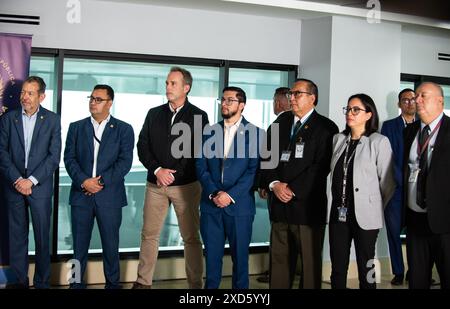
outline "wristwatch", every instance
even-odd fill
[[[101,176],[98,180],[98,184],[101,186],[104,186],[105,185],[104,181],[102,177]]]

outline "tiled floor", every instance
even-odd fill
[[[187,284],[185,279],[178,280],[169,280],[153,281],[153,289],[187,289]],[[391,285],[390,282],[392,276],[381,277],[381,282],[377,284],[377,289],[407,289],[408,287],[405,281],[403,285],[397,286]],[[269,287],[268,283],[262,283],[257,281],[258,275],[251,275],[250,278],[250,289],[268,289]],[[223,277],[220,289],[231,289],[231,277]],[[358,289],[359,287],[358,279],[348,279],[348,288],[353,289]],[[330,289],[331,286],[329,281],[322,281],[322,289]],[[98,289],[102,289],[104,285],[91,285],[87,288]],[[132,283],[124,283],[123,286],[124,289],[129,289],[132,287]],[[432,289],[440,288],[439,284],[432,285]],[[298,286],[298,279],[294,283],[294,287],[297,288]],[[433,278],[438,279],[437,274]]]

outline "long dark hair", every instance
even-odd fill
[[[366,94],[360,93],[359,94],[355,94],[351,96],[348,100],[348,104],[352,99],[359,99],[363,105],[366,112],[370,112],[372,113],[372,117],[365,123],[365,130],[363,135],[368,136],[369,136],[373,133],[378,131],[379,122],[379,118],[377,110],[374,102],[372,98]],[[346,135],[350,134],[351,130],[349,126],[347,124],[346,127],[343,133]]]

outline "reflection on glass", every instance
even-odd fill
[[[115,97],[111,111],[112,115],[131,124],[134,130],[136,142],[149,109],[158,106],[167,102],[165,94],[165,81],[171,65],[142,63],[119,61],[110,61],[79,59],[66,59],[64,63],[64,69],[62,99],[62,112],[61,116],[62,126],[63,152],[65,145],[65,141],[70,123],[90,116],[86,97],[90,95],[93,88],[96,84],[107,84],[113,87],[115,93]],[[126,185],[128,205],[122,209],[123,218],[120,233],[120,251],[139,251],[142,225],[143,221],[143,204],[147,171],[139,161],[135,146],[131,171],[126,177]],[[216,122],[218,108],[215,103],[218,93],[219,69],[212,67],[182,66],[191,72],[193,76],[193,84],[192,89],[188,96],[190,102],[207,112],[210,122]],[[71,181],[66,171],[62,160],[60,166],[58,245],[58,253],[72,253],[72,241],[70,221],[70,209],[68,204]],[[161,234],[160,245],[164,249],[182,246],[175,214],[171,207]],[[97,226],[95,223],[90,246],[90,252],[99,252],[101,248],[101,242]]]

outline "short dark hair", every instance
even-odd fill
[[[406,88],[401,91],[400,92],[398,95],[398,98],[399,102],[400,102],[402,95],[407,92],[413,92],[414,94],[414,90],[410,88]]]
[[[298,82],[306,82],[308,85],[308,91],[309,93],[314,95],[315,97],[314,105],[317,106],[318,102],[318,88],[316,84],[312,81],[308,79],[303,78],[299,78],[295,80],[294,84]]]
[[[278,96],[276,95],[286,96],[286,95],[290,90],[290,88],[286,87],[280,87],[275,90],[275,94],[273,95]]]
[[[107,94],[113,102],[114,98],[114,91],[112,87],[108,85],[104,84],[97,84],[94,88],[93,90],[96,90],[101,89],[106,90]]]
[[[229,86],[227,87],[225,87],[222,92],[223,93],[226,91],[232,91],[236,92],[236,96],[239,101],[239,103],[243,102],[245,105],[246,101],[246,95],[243,89],[239,88],[240,87]]]
[[[368,136],[369,136],[373,133],[378,131],[379,122],[379,118],[375,103],[374,102],[372,98],[366,94],[362,93],[358,93],[360,94],[355,94],[349,97],[348,102],[348,103],[353,99],[359,99],[363,105],[366,112],[370,112],[372,113],[372,117],[365,123],[365,131],[363,135]],[[347,135],[350,134],[351,130],[348,126],[347,124],[346,127],[343,133]]]
[[[189,93],[192,87],[193,79],[191,73],[187,70],[183,68],[176,66],[173,67],[172,66],[169,73],[175,72],[179,72],[181,73],[183,77],[184,83],[190,86],[190,88],[188,92]]]
[[[46,84],[42,78],[38,76],[30,76],[23,82],[26,83],[30,83],[34,82],[38,84],[39,88],[38,93],[43,94],[45,93],[46,88]]]

